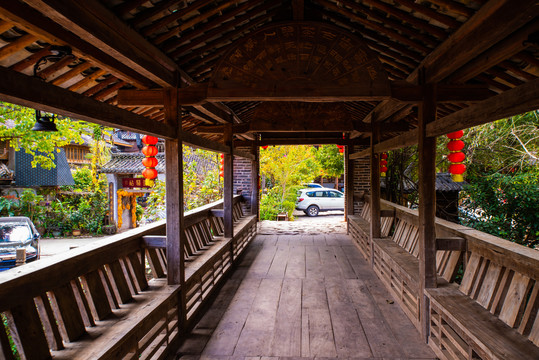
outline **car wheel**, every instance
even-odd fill
[[[318,215],[319,211],[319,210],[318,206],[312,205],[307,208],[307,212],[306,212],[308,216],[314,217]]]

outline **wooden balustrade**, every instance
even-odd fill
[[[440,359],[510,359],[539,358],[539,252],[473,229],[436,218],[437,251],[436,264],[438,277],[437,288],[426,289],[424,294],[429,300],[429,344]],[[419,321],[420,308],[419,275],[418,212],[383,200],[381,206],[394,210],[395,224],[390,238],[372,239],[374,254],[374,270],[418,329],[421,325]],[[356,244],[368,259],[371,254],[371,245],[360,239],[353,230],[350,235],[356,240]],[[349,229],[357,228],[356,217],[348,217]]]
[[[163,357],[175,345],[180,333],[188,324],[180,324],[182,310],[189,320],[193,320],[233,263],[256,233],[256,218],[243,216],[240,197],[236,197],[234,214],[236,234],[231,240],[222,237],[222,220],[211,211],[223,206],[220,201],[186,213],[185,220],[189,251],[186,272],[186,289],[180,289],[179,285],[166,285],[165,221],[116,235],[104,240],[0,274],[0,313],[7,326],[0,327],[0,358],[14,359],[13,348],[25,359],[112,359],[127,358],[150,359]],[[179,298],[180,291],[185,291],[188,299],[187,309],[181,309]]]

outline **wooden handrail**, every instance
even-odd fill
[[[443,237],[457,237],[465,239],[468,251],[475,252],[479,254],[495,261],[499,264],[517,271],[536,280],[539,280],[539,251],[524,246],[480,231],[469,227],[438,218],[436,218],[436,225],[438,236]],[[413,210],[393,203],[385,200],[381,200],[382,204],[387,207],[395,209],[397,218],[406,219],[406,221],[413,224],[417,224],[418,220],[418,214],[417,210]]]
[[[75,278],[87,273],[130,253],[142,247],[142,236],[147,235],[155,235],[164,233],[165,221],[161,220],[142,228],[134,229],[124,233],[114,235],[106,240],[87,245],[49,258],[43,258],[39,260],[18,268],[16,276],[10,271],[0,273],[0,312],[18,304],[21,300],[39,296],[46,291],[68,282]]]

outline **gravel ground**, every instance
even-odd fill
[[[346,233],[346,224],[343,211],[337,211],[321,212],[317,217],[310,217],[306,215],[301,211],[294,211],[294,221],[271,221],[265,220],[260,222],[258,226],[258,233],[267,235],[276,234],[285,234],[289,235],[304,234],[318,234],[341,233]]]

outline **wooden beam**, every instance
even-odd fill
[[[452,102],[460,102],[464,103],[481,101],[497,94],[489,90],[486,85],[480,84],[469,85],[467,84],[436,84],[437,103]],[[425,90],[424,86],[420,86],[409,83],[400,81],[394,81],[391,85],[391,98],[408,103],[418,103],[422,101]]]
[[[251,152],[253,154],[254,158],[251,163],[251,197],[250,201],[251,207],[251,214],[259,217],[259,173],[260,169],[259,156],[259,151],[257,142],[256,141],[252,143]]]
[[[185,132],[181,132],[180,136],[182,141],[194,147],[226,154],[230,153],[230,147],[218,142],[201,137],[186,131]]]
[[[239,157],[253,161],[255,160],[255,155],[251,153],[243,151],[233,147],[233,155]]]
[[[149,134],[166,139],[172,139],[176,137],[176,127],[168,125],[162,122],[153,121],[147,118],[105,103],[95,100],[74,92],[54,86],[39,79],[32,77],[0,67],[0,98],[5,101],[69,117],[127,130]]]
[[[516,2],[512,0],[491,0],[484,5],[449,38],[425,58],[421,65],[426,69],[426,81],[434,83],[442,81],[461,67],[504,39],[520,27],[529,22],[534,20],[539,13],[539,6],[535,0],[520,0]],[[417,78],[417,70],[414,77]]]
[[[535,79],[505,92],[436,120],[431,123],[427,124],[427,136],[433,137],[443,135],[458,130],[465,129],[508,117],[539,109],[539,79]],[[417,142],[417,128],[408,132],[391,139],[384,141],[376,146],[376,152],[388,151],[416,144]]]
[[[354,197],[353,199],[354,191],[354,160],[350,158],[350,154],[353,150],[354,146],[345,146],[345,155],[344,159],[345,169],[345,191],[344,191],[346,199],[345,218],[349,215],[354,215]]]
[[[52,45],[64,45],[69,44],[76,56],[87,59],[99,66],[106,69],[119,78],[140,88],[144,88],[154,86],[153,82],[105,52],[75,35],[31,7],[18,1],[3,1],[0,5],[0,16],[7,19],[18,27],[26,31],[31,34],[38,36],[40,40],[49,42]]]
[[[427,298],[423,295],[425,288],[434,288],[437,286],[436,263],[436,227],[435,223],[436,215],[436,192],[435,188],[436,178],[436,137],[431,137],[427,136],[427,124],[435,120],[436,116],[436,102],[435,87],[433,86],[431,91],[425,92],[425,99],[419,108],[418,138],[419,166],[419,271],[420,288],[419,290],[420,304],[420,315],[421,333],[424,339],[428,337],[430,326],[430,311]]]
[[[258,141],[259,146],[284,145],[319,145],[328,144],[351,145],[368,145],[368,139],[357,139],[345,140],[341,137],[329,138],[320,138],[306,137],[304,138],[268,138]],[[234,141],[235,146],[240,147],[251,146],[252,141]]]
[[[296,21],[302,21],[304,18],[304,1],[302,0],[292,0],[293,19]]]
[[[233,160],[234,156],[231,154],[224,154],[224,188],[223,192],[224,224],[224,234],[225,238],[232,238],[234,235],[233,212],[233,177],[234,169]],[[224,137],[225,145],[233,149],[233,134],[232,125],[230,124],[225,127]]]
[[[467,251],[467,243],[466,239],[459,237],[446,237],[442,238],[436,238],[436,251]]]
[[[375,145],[379,142],[380,134],[378,130],[378,124],[374,123],[371,123],[372,129],[370,149],[370,196],[371,216],[370,220],[371,256],[371,267],[374,267],[374,243],[373,239],[381,237],[380,198],[381,194],[380,183],[380,158],[379,154],[375,152]]]
[[[177,64],[120,19],[97,0],[73,1],[66,2],[59,0],[23,0],[28,4],[66,29],[125,64],[159,85],[166,87],[176,83],[178,68]]]
[[[213,87],[206,83],[186,88],[180,90],[180,102],[184,105],[197,105],[206,102],[247,101],[289,101],[332,102],[372,100],[381,100],[389,98],[391,95],[390,89],[373,88],[368,84],[361,88],[357,86],[352,87],[338,86],[327,84],[323,86],[319,86],[308,83],[301,84],[299,81],[292,84],[283,84],[267,89],[252,89],[245,87],[229,88],[225,89]]]

